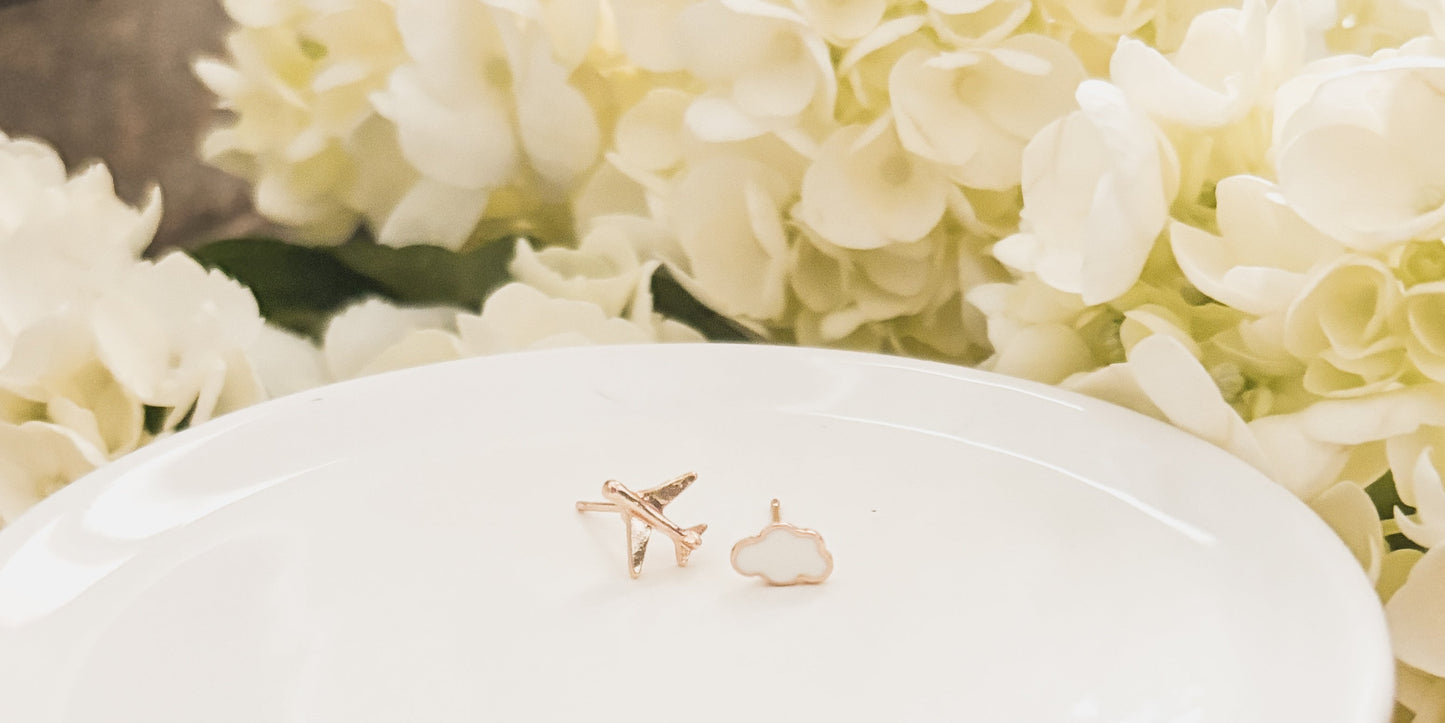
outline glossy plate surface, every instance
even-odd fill
[[[641,346],[563,350],[467,360],[331,386],[238,412],[149,447],[65,489],[0,534],[0,702],[4,719],[29,723],[240,723],[410,721],[998,721],[1368,722],[1388,719],[1392,670],[1383,620],[1368,584],[1347,551],[1309,510],[1240,461],[1171,427],[1103,403],[986,373],[879,356],[777,347]],[[574,507],[612,477],[640,490],[692,469],[700,478],[666,510],[679,525],[710,524],[688,568],[675,567],[670,540],[655,532],[640,580],[628,579],[624,528],[617,514],[579,514]],[[836,564],[823,585],[772,588],[729,568],[729,547],[768,524],[770,498],[781,498],[784,521],[822,533]]]

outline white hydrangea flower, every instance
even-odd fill
[[[1240,0],[1167,0],[1158,6],[1148,25],[1153,35],[1152,46],[1163,54],[1176,53],[1183,45],[1195,18],[1211,11],[1226,8],[1240,8]],[[1297,2],[1308,9],[1322,2],[1331,3],[1335,0],[1272,0],[1269,4],[1273,7]],[[1321,33],[1329,23],[1320,19],[1315,34]],[[1325,14],[1322,9],[1308,15],[1312,17]]]
[[[186,416],[201,422],[216,411],[257,401],[258,395],[242,352],[261,324],[251,293],[178,253],[155,263],[136,260],[153,233],[160,214],[159,195],[153,192],[144,211],[129,208],[115,198],[107,171],[97,165],[68,180],[55,153],[37,143],[0,142],[0,181],[6,185],[0,201],[0,275],[8,275],[0,290],[0,385],[42,406],[45,412],[31,417],[60,424],[106,455],[124,454],[141,442],[142,403],[170,409],[166,430]]]
[[[140,444],[143,434],[144,409],[138,395],[121,383],[99,357],[95,338],[85,308],[57,313],[26,328],[17,336],[9,359],[0,369],[0,395],[26,403],[14,405],[8,413],[0,413],[0,419],[16,423],[38,420],[47,420],[63,427],[84,439],[93,447],[111,456],[129,452]]]
[[[934,229],[946,210],[951,185],[938,165],[910,153],[903,147],[888,114],[871,124],[846,126],[836,130],[822,146],[819,155],[802,180],[801,198],[795,210],[796,217],[833,245],[850,249],[875,249],[898,243],[916,242]]]
[[[16,424],[0,420],[0,528],[53,492],[105,462],[106,456],[73,431],[58,425],[34,421]]]
[[[1286,124],[1296,111],[1309,102],[1320,85],[1327,80],[1338,75],[1369,64],[1370,58],[1354,55],[1329,55],[1318,58],[1299,69],[1290,77],[1281,82],[1274,92],[1269,144],[1277,151],[1283,139]]]
[[[1420,501],[1416,494],[1417,488],[1428,488],[1440,480],[1436,471],[1445,463],[1445,420],[1423,420],[1416,418],[1405,420],[1414,422],[1410,429],[1389,438],[1386,442],[1385,449],[1389,467],[1393,476],[1397,493],[1404,504],[1414,507],[1418,506]],[[1424,469],[1427,456],[1432,462],[1430,471]],[[1445,398],[1437,397],[1431,401],[1444,400]],[[1445,417],[1444,411],[1437,416]],[[1417,480],[1417,475],[1424,477]]]
[[[1432,675],[1406,664],[1397,661],[1396,670],[1396,701],[1415,715],[1413,721],[1445,720],[1445,676]],[[1395,555],[1407,551],[1396,551]]]
[[[1433,30],[1440,37],[1445,17],[1445,7],[1433,0],[1319,0],[1320,11],[1330,11],[1325,37],[1332,52],[1369,55],[1383,49],[1393,48]]]
[[[1148,23],[1166,2],[1166,0],[1138,0],[1123,3],[1104,0],[1039,0],[1038,6],[1049,18],[1092,35],[1117,37],[1131,33]]]
[[[1445,381],[1445,280],[1415,284],[1406,290],[1403,301],[1403,328],[1401,332],[1404,337],[1409,358],[1416,369],[1434,381]]]
[[[458,309],[446,307],[403,307],[381,299],[368,299],[353,304],[336,314],[328,324],[322,340],[322,356],[330,379],[342,380],[431,363],[455,360],[463,356],[460,342],[455,334]]]
[[[688,127],[702,139],[720,142],[742,140],[796,124],[804,114],[830,118],[837,93],[837,82],[826,42],[804,17],[791,8],[761,0],[702,0],[682,10],[677,17],[677,32],[685,69],[710,89],[689,107],[686,117]]]
[[[1427,446],[1433,446],[1442,438],[1434,436],[1434,427],[1445,427],[1445,384],[1418,384],[1360,397],[1321,400],[1297,412],[1311,437],[1334,444],[1356,446],[1387,440],[1386,448],[1391,468],[1397,478],[1408,481],[1396,487],[1405,495],[1411,488],[1410,480],[1419,452]]]
[[[1206,344],[1211,354],[1222,358],[1224,364],[1232,364],[1240,371],[1240,382],[1254,381],[1266,396],[1256,401],[1254,417],[1272,413],[1276,404],[1292,409],[1315,400],[1314,396],[1299,388],[1298,381],[1305,368],[1305,364],[1289,353],[1283,343],[1284,314],[1276,313],[1259,319],[1242,318],[1224,329],[1209,335]]]
[[[1085,307],[1078,295],[1060,291],[1030,275],[1014,283],[993,283],[976,286],[967,292],[966,300],[987,317],[987,335],[996,355],[984,365],[992,371],[1048,383],[1059,383],[1072,375],[1094,368],[1097,364],[1087,343],[1074,326]]]
[[[686,341],[703,341],[703,337],[687,326],[654,313],[649,286],[657,260],[638,263],[635,248],[615,246],[620,237],[612,234],[634,226],[639,219],[616,219],[617,227],[592,234],[585,250],[534,249],[520,242],[513,273],[539,282],[545,289],[520,281],[507,284],[489,295],[478,315],[447,307],[405,307],[380,299],[368,299],[349,306],[331,320],[324,335],[321,353],[326,378],[340,380],[478,355],[573,345]]]
[[[229,8],[244,25],[227,40],[232,64],[203,59],[195,70],[238,119],[207,136],[205,153],[212,162],[254,182],[256,207],[268,217],[299,229],[304,239],[324,243],[342,242],[364,218],[383,244],[433,243],[457,248],[491,212],[504,227],[520,212],[537,212],[564,199],[599,156],[601,130],[591,105],[569,76],[593,45],[601,15],[597,0],[556,0],[534,4],[481,0],[340,0],[319,4],[297,0],[278,0],[264,13],[237,2]],[[516,198],[532,199],[532,207],[517,208]],[[494,193],[524,190],[498,201]]]
[[[1380,573],[1375,582],[1376,591],[1382,602],[1387,602],[1400,587],[1406,582],[1409,572],[1423,554],[1420,550],[1404,548],[1386,553],[1383,557],[1380,567]],[[1401,702],[1405,702],[1400,690],[1397,687],[1397,697]],[[1397,685],[1401,682],[1397,677]]]
[[[1393,650],[1398,660],[1422,672],[1438,677],[1445,677],[1445,616],[1443,608],[1445,599],[1445,546],[1438,546],[1430,550],[1414,564],[1405,583],[1398,589],[1385,605],[1385,612],[1390,630]]]
[[[919,32],[927,26],[928,18],[923,14],[910,13],[886,20],[849,47],[836,64],[836,71],[840,86],[838,103],[834,116],[838,118],[872,118],[889,106],[889,82],[894,65],[899,58],[911,51],[939,52],[948,49],[930,38],[926,32]]]
[[[1403,290],[1399,281],[1384,264],[1373,258],[1349,255],[1341,257],[1312,274],[1286,312],[1283,341],[1286,349],[1306,364],[1303,384],[1308,391],[1326,397],[1362,395],[1388,388],[1406,371],[1406,344],[1394,327]]]
[[[569,69],[558,61],[546,26],[516,15],[504,4],[471,0],[397,0],[397,25],[410,61],[393,71],[384,90],[369,96],[378,113],[395,124],[403,156],[422,176],[391,212],[377,237],[385,244],[435,243],[455,249],[467,240],[487,208],[492,192],[524,174],[536,174],[542,194],[565,195],[595,162],[601,145],[597,117],[587,99],[568,81]]]
[[[1119,325],[1118,331],[1120,347],[1127,355],[1138,342],[1156,335],[1169,336],[1185,348],[1196,360],[1202,357],[1201,347],[1186,330],[1189,322],[1175,313],[1167,307],[1151,303],[1144,303],[1123,312],[1123,318]]]
[[[1424,398],[1370,401],[1386,404],[1391,411],[1372,410],[1357,403],[1321,402],[1296,412],[1266,416],[1247,422],[1224,400],[1216,380],[1178,335],[1159,333],[1137,340],[1127,352],[1127,361],[1070,378],[1065,387],[1126,406],[1176,425],[1247,461],[1305,501],[1313,500],[1345,478],[1360,461],[1360,444],[1386,439],[1399,424],[1406,424],[1411,415],[1429,406]],[[1375,423],[1384,414],[1394,421],[1385,428]],[[1383,469],[1365,473],[1371,481]]]
[[[1422,547],[1429,548],[1445,545],[1445,486],[1432,458],[1431,449],[1423,449],[1417,457],[1412,474],[1408,480],[1410,487],[1408,494],[1416,510],[1415,516],[1406,515],[1398,506],[1394,512],[1394,519],[1405,536]],[[1400,486],[1400,480],[1396,479],[1397,491]],[[1401,493],[1402,500],[1406,495]]]
[[[183,253],[171,253],[157,262],[139,262],[99,299],[91,316],[98,355],[119,381],[147,405],[175,409],[184,415],[193,403],[192,423],[209,420],[227,387],[236,365],[245,365],[244,353],[264,325],[250,291],[217,271],[208,271]],[[242,403],[259,401],[258,396]]]
[[[704,301],[720,313],[763,321],[780,318],[786,307],[786,283],[791,259],[783,215],[795,192],[788,180],[771,167],[749,159],[721,155],[690,167],[670,193],[667,216],[686,257],[691,280],[705,293]]]
[[[601,344],[702,341],[702,336],[686,326],[653,313],[650,298],[641,286],[628,318],[611,317],[604,309],[592,302],[554,298],[526,284],[512,283],[497,290],[485,302],[480,315],[459,315],[457,322],[464,351],[471,356],[525,350]]]
[[[1171,423],[1221,447],[1268,473],[1283,461],[1268,457],[1252,429],[1224,400],[1214,379],[1197,359],[1192,351],[1173,334],[1155,334],[1140,340],[1127,351],[1128,367],[1136,383]]]
[[[1185,275],[1203,294],[1234,308],[1257,316],[1283,311],[1301,291],[1308,274],[1322,265],[1339,257],[1345,248],[1301,219],[1284,201],[1275,185],[1258,177],[1243,175],[1223,179],[1216,186],[1218,236],[1177,221],[1170,224],[1170,241],[1176,260]]]
[[[641,69],[664,73],[681,70],[684,65],[683,44],[677,41],[678,15],[697,0],[616,0],[609,5],[614,17],[617,41],[625,55]]]
[[[664,172],[677,166],[684,156],[684,148],[688,141],[685,125],[685,115],[694,98],[693,94],[674,88],[655,88],[620,116],[614,135],[615,153],[620,162],[629,168],[649,172]]]
[[[320,348],[312,340],[268,324],[262,328],[246,351],[246,357],[250,361],[260,385],[268,398],[276,398],[324,385],[333,381],[328,371]]]
[[[406,58],[396,28],[395,8],[390,0],[338,0],[321,4],[292,0],[263,3],[228,1],[226,10],[243,25],[226,39],[231,64],[208,58],[196,62],[196,73],[219,98],[220,106],[235,113],[235,121],[211,132],[204,141],[203,154],[213,164],[252,181],[256,208],[269,218],[293,227],[306,239],[321,243],[335,243],[349,238],[361,215],[383,219],[416,174],[395,152],[391,128],[378,129],[368,95],[384,86],[388,74]]]
[[[1025,144],[1042,128],[1075,107],[1073,95],[1085,72],[1074,55],[1061,43],[1041,35],[1016,35],[991,48],[935,53],[922,50],[909,51],[895,63],[888,83],[898,134],[905,149],[945,166],[954,181],[967,186],[990,189],[1007,189],[1020,183],[1020,161]]]
[[[1276,121],[1279,185],[1286,199],[1307,221],[1353,248],[1373,250],[1406,240],[1445,236],[1445,143],[1438,130],[1445,121],[1445,99],[1438,90],[1445,82],[1445,58],[1403,55],[1349,68],[1320,79],[1307,100]]]
[[[1004,39],[1023,24],[1032,12],[1034,5],[1030,0],[925,0],[929,25],[946,42],[956,47],[986,46]]]
[[[159,189],[151,189],[141,210],[132,208],[115,197],[111,175],[103,165],[92,165],[69,179],[59,155],[43,143],[22,139],[12,140],[0,132],[0,363],[4,362],[17,333],[42,319],[72,305],[89,303],[115,277],[126,270],[150,242],[160,221],[161,203]]]
[[[958,244],[942,229],[917,242],[865,250],[843,249],[815,235],[802,227],[794,245],[796,256],[789,285],[802,307],[792,322],[797,341],[806,345],[825,345],[872,350],[884,350],[955,359],[963,358],[983,345],[983,340],[965,328],[959,291]]]
[[[1379,580],[1382,575],[1388,550],[1384,537],[1382,522],[1372,500],[1360,485],[1352,481],[1342,481],[1326,490],[1309,502],[1310,506],[1340,537],[1372,581]]]
[[[538,250],[525,240],[519,240],[510,269],[513,277],[553,297],[588,301],[598,304],[611,316],[621,316],[633,300],[639,283],[653,272],[662,260],[680,266],[685,263],[682,249],[668,230],[649,219],[630,216],[606,216],[595,219],[577,248],[549,247]]]
[[[1242,9],[1224,8],[1201,13],[1192,20],[1182,44],[1172,58],[1167,58],[1158,50],[1139,40],[1127,37],[1121,38],[1110,64],[1110,78],[1125,94],[1133,105],[1156,117],[1191,126],[1218,127],[1238,120],[1254,106],[1263,88],[1262,75],[1265,69],[1267,9],[1263,0],[1246,0]]]
[[[852,2],[839,2],[835,0],[796,0],[796,5],[812,27],[817,28],[821,35],[834,45],[846,45],[858,40],[874,30],[881,22],[891,3],[887,0],[856,0]]]
[[[262,325],[251,293],[217,273],[208,273],[187,256],[175,253],[155,262],[138,260],[154,231],[160,214],[159,193],[152,192],[144,209],[131,209],[115,197],[107,170],[96,165],[68,179],[59,158],[46,145],[0,137],[0,518],[10,520],[45,495],[106,460],[127,453],[153,438],[145,427],[145,404],[166,412],[159,431],[165,433],[187,418],[198,424],[214,414],[258,401],[264,395],[245,353]]]
[[[1168,219],[1169,205],[1177,191],[1178,167],[1171,150],[1148,117],[1130,105],[1119,88],[1095,79],[1081,83],[1076,94],[1080,109],[1048,125],[1033,138],[1024,150],[1022,176],[1024,201],[1021,232],[994,245],[994,256],[1016,270],[1036,273],[1041,280],[1063,291],[1080,294],[1088,305],[1110,301],[1126,291],[1137,281],[1153,245]]]
[[[155,260],[139,260],[159,221],[160,193],[153,190],[139,211],[116,199],[106,168],[96,165],[66,179],[64,165],[49,147],[0,135],[0,523],[11,521],[33,503],[84,473],[184,424],[199,424],[216,415],[260,401],[272,392],[266,382],[277,382],[262,342],[267,332],[250,292],[218,272],[208,272],[186,254],[172,253]],[[291,338],[285,364],[300,359],[297,345],[315,350],[307,342]],[[293,390],[320,380],[302,379],[289,370]],[[148,411],[161,412],[155,428],[146,424]]]

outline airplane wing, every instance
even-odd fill
[[[630,556],[629,560],[632,577],[637,578],[640,574],[646,549],[652,529],[647,523],[635,516],[627,515],[627,528]]]
[[[641,492],[640,496],[659,509],[666,506],[691,485],[697,478],[697,474],[690,472],[653,488]]]

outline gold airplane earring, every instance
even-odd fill
[[[781,521],[779,500],[773,499],[771,503],[772,522],[756,535],[739,540],[732,549],[731,562],[735,570],[743,575],[760,577],[770,585],[781,586],[822,583],[833,571],[833,559],[820,534],[813,530],[800,528]]]
[[[653,528],[659,529],[673,541],[678,566],[686,566],[692,552],[702,545],[701,536],[708,526],[704,523],[684,529],[664,516],[662,510],[696,480],[696,473],[688,473],[653,488],[637,492],[614,480],[604,482],[601,494],[609,501],[603,502],[576,502],[578,512],[596,511],[619,512],[625,524],[629,557],[629,574],[634,579],[639,577],[648,542]]]

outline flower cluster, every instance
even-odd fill
[[[1430,35],[1362,55],[1326,53],[1332,34],[1306,3],[1283,0],[1268,8],[1260,1],[1201,13],[1189,23],[1178,50],[1167,54],[1131,38],[1120,39],[1110,58],[1107,75],[1078,85],[1079,108],[1053,122],[1024,147],[1020,226],[990,249],[1014,278],[971,288],[967,298],[986,314],[994,355],[985,366],[1085,391],[1166,420],[1249,460],[1307,502],[1342,535],[1385,599],[1401,669],[1401,702],[1426,721],[1445,712],[1445,649],[1440,644],[1445,607],[1437,593],[1445,583],[1445,493],[1437,471],[1445,460],[1445,366],[1445,176],[1439,175],[1445,147],[1431,129],[1445,122],[1445,43]],[[1383,524],[1365,487],[1392,484],[1401,504]],[[1384,538],[1403,534],[1394,551]]]
[[[683,332],[655,319],[641,278],[664,263],[712,308],[785,342],[878,350],[971,363],[1108,398],[1182,427],[1247,459],[1313,506],[1354,550],[1384,599],[1402,664],[1400,701],[1423,720],[1445,715],[1445,487],[1445,163],[1445,9],[1424,0],[648,0],[233,0],[232,62],[203,62],[200,73],[237,117],[206,144],[211,157],[255,181],[258,207],[321,242],[346,238],[363,223],[384,243],[458,246],[477,236],[518,228],[575,248],[522,249],[512,270],[526,285],[503,289],[478,318],[362,305],[337,320],[327,338],[327,362],[335,376],[562,338],[674,338]],[[1382,523],[1364,487],[1391,484],[1402,505]],[[507,334],[485,320],[489,313],[518,321]]]
[[[250,292],[178,252],[154,261],[140,261],[140,252],[150,243],[160,217],[160,194],[154,190],[139,210],[115,198],[111,176],[98,164],[68,178],[62,161],[48,146],[0,134],[0,524],[12,519],[48,493],[96,467],[186,423],[195,423],[266,397],[266,382],[249,354],[278,332],[265,327]]]
[[[496,221],[481,228],[496,232],[527,218],[529,230],[565,229],[567,192],[598,159],[601,133],[582,65],[599,19],[595,2],[554,2],[545,10],[522,3],[483,3],[429,0],[231,1],[226,6],[241,26],[228,40],[232,64],[207,59],[196,64],[199,76],[237,116],[234,124],[209,134],[202,152],[214,163],[253,181],[257,209],[315,243],[343,242],[364,218],[384,244],[429,243],[457,248],[478,232],[482,219]]]
[[[527,241],[519,241],[510,272],[515,280],[491,293],[478,314],[448,307],[401,307],[380,299],[369,299],[344,308],[330,321],[322,341],[323,370],[327,379],[337,380],[467,357],[514,351],[584,345],[704,341],[701,333],[655,312],[649,282],[660,261],[642,258],[633,238],[648,231],[634,226],[626,218],[601,223],[576,249],[550,248],[535,250]]]

